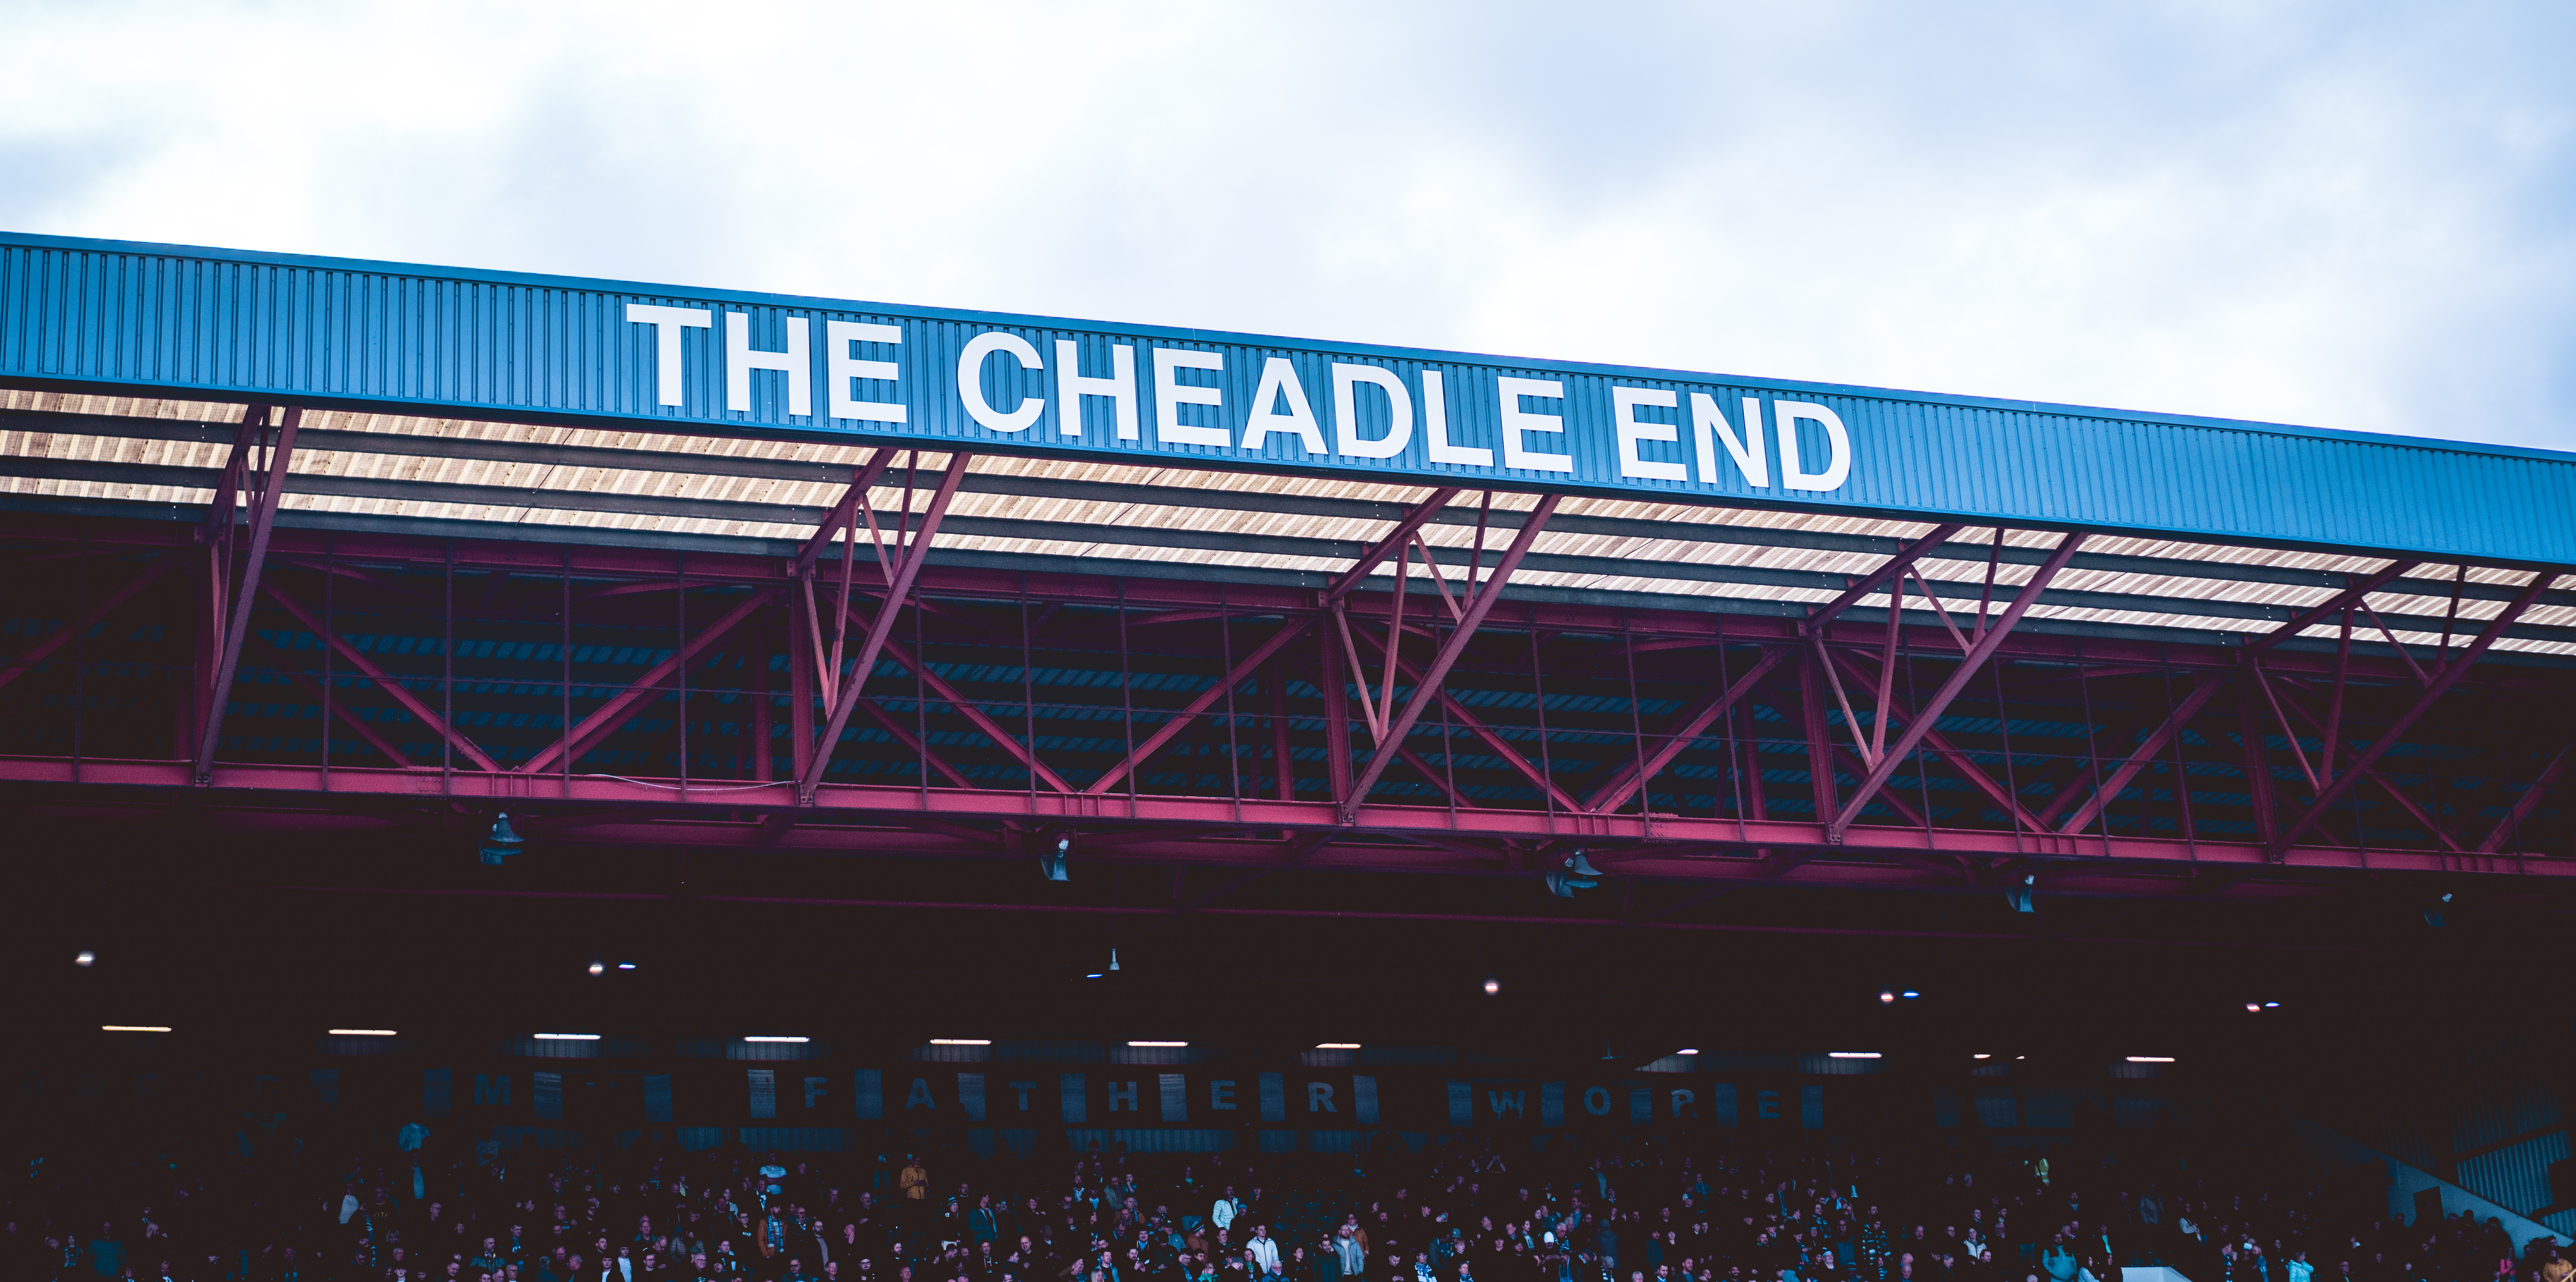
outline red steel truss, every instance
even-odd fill
[[[2437,654],[2372,642],[2366,590],[2414,566],[2403,562],[2300,617],[2339,636],[2233,645],[2047,631],[2031,610],[2088,533],[2064,531],[2043,563],[1975,608],[1933,597],[1914,562],[1957,531],[1938,528],[1804,616],[1557,604],[1511,586],[1557,503],[1545,497],[1489,549],[1481,515],[1472,560],[1437,559],[1421,531],[1459,492],[1435,492],[1321,587],[1293,588],[1107,563],[1093,576],[944,561],[932,544],[967,461],[906,479],[898,526],[884,530],[865,498],[899,473],[894,450],[880,450],[796,556],[777,557],[280,527],[277,500],[298,417],[247,419],[215,511],[204,522],[0,516],[0,557],[28,603],[0,661],[0,802],[24,817],[146,823],[186,796],[196,822],[248,832],[341,832],[510,811],[557,843],[966,860],[1017,858],[1070,837],[1079,862],[1245,868],[1185,912],[1280,871],[1529,877],[1578,846],[1614,877],[1910,891],[1979,891],[2031,873],[2044,891],[2147,899],[2381,893],[2389,876],[2535,892],[2576,887],[2576,835],[2564,802],[2576,669],[2490,652],[2554,576],[2532,575],[2501,614]],[[2256,871],[2214,892],[2201,864]]]

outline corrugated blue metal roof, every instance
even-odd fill
[[[655,424],[709,434],[843,438],[1241,470],[1275,470],[1421,484],[1458,483],[1823,511],[2103,528],[2556,566],[2576,563],[2576,455],[2245,423],[1711,375],[600,281],[61,238],[0,234],[0,383],[75,389],[153,391],[216,400],[262,398],[496,419]],[[730,409],[727,323],[718,311],[742,315],[748,351],[788,349],[795,322],[808,335],[804,394],[826,412],[795,415],[786,375],[748,370],[746,409]],[[1760,485],[1721,448],[1699,449],[1693,400],[1702,396],[1723,420],[1708,439],[1745,428],[1748,398],[1769,428]],[[1824,406],[1848,431],[1848,478],[1826,490],[1786,489],[1786,451],[1794,440],[1811,470],[1832,452],[1825,422],[1800,406]],[[891,362],[892,380],[838,374],[842,395],[904,406],[905,422],[829,416],[832,361],[856,356]],[[660,326],[629,320],[629,304],[687,308],[708,321],[703,332],[675,328],[678,405],[663,404]],[[1108,379],[1120,348],[1134,363],[1123,413],[1095,392],[1066,413],[1062,352],[1072,351],[1084,379]],[[1395,386],[1407,389],[1409,443],[1382,460],[1341,444],[1344,426],[1362,440],[1394,431]],[[1437,383],[1452,444],[1497,454],[1493,464],[1432,460],[1428,407]],[[1277,424],[1246,447],[1257,394],[1264,409],[1293,417],[1300,399],[1312,410],[1314,442]],[[959,367],[970,340],[993,332],[1024,342],[1042,369],[1006,352]],[[1501,458],[1509,407],[1557,421],[1526,421],[1512,438],[1562,464]],[[833,323],[896,326],[901,342],[854,348]],[[1046,402],[1024,427],[990,427],[1024,398]],[[1619,407],[1620,388],[1677,404]],[[1512,378],[1549,383],[1561,396],[1512,391]],[[1196,353],[1218,367],[1174,365],[1167,353]],[[965,403],[968,388],[996,408],[979,418]]]

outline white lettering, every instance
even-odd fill
[[[1563,388],[1559,381],[1500,376],[1496,381],[1500,400],[1501,435],[1505,467],[1570,473],[1574,470],[1571,456],[1526,450],[1521,433],[1537,431],[1563,434],[1564,428],[1561,416],[1525,412],[1520,405],[1522,397],[1563,400]]]
[[[1181,407],[1188,405],[1222,406],[1222,396],[1219,388],[1182,384],[1177,381],[1177,372],[1184,369],[1222,372],[1225,363],[1222,353],[1156,348],[1155,357],[1157,413],[1157,437],[1158,443],[1224,447],[1234,443],[1222,427],[1193,426],[1180,422]]]
[[[1364,458],[1390,458],[1401,454],[1409,443],[1413,432],[1411,395],[1404,381],[1392,372],[1378,366],[1337,363],[1332,366],[1338,452],[1346,456]],[[1380,387],[1389,398],[1390,416],[1388,433],[1384,438],[1366,439],[1359,434],[1355,387],[1362,382]]]
[[[1013,410],[1005,414],[989,404],[982,389],[982,370],[987,357],[996,352],[1009,354],[1026,369],[1044,369],[1036,348],[1017,335],[1003,331],[989,331],[969,341],[961,351],[957,373],[957,386],[963,406],[974,421],[989,430],[1000,433],[1016,433],[1028,429],[1037,419],[1046,404],[1042,398],[1024,396]]]
[[[784,351],[754,351],[749,344],[749,315],[729,312],[726,316],[727,405],[731,412],[748,412],[751,408],[751,371],[772,370],[788,375],[788,413],[792,416],[811,416],[812,409],[808,319],[796,316],[785,319],[787,346]]]
[[[899,403],[857,400],[852,394],[852,383],[859,379],[895,382],[901,370],[896,362],[854,358],[850,349],[859,342],[901,344],[903,329],[896,325],[826,320],[828,380],[827,406],[830,417],[900,423],[908,421],[908,407]]]
[[[1266,434],[1273,431],[1296,435],[1306,453],[1320,455],[1328,452],[1317,421],[1290,360],[1273,356],[1267,360],[1252,400],[1251,409],[1241,441],[1241,448],[1254,451],[1264,448]],[[1286,412],[1276,410],[1284,400]]]
[[[1706,484],[1717,483],[1716,445],[1721,441],[1748,485],[1759,487],[1770,486],[1768,457],[1759,399],[1751,397],[1742,398],[1743,428],[1740,436],[1727,422],[1714,398],[1704,393],[1692,393],[1691,400],[1699,482]]]
[[[1059,435],[1082,436],[1082,397],[1105,396],[1113,399],[1117,440],[1139,440],[1133,347],[1118,344],[1111,348],[1113,371],[1107,378],[1086,376],[1080,374],[1078,345],[1068,340],[1056,340]]]
[[[1773,411],[1780,458],[1782,488],[1825,493],[1842,487],[1848,476],[1851,459],[1850,441],[1845,426],[1833,410],[1819,404],[1781,400],[1774,402]],[[1800,420],[1816,421],[1825,430],[1830,458],[1823,470],[1811,473],[1803,470],[1796,427]]]
[[[1440,371],[1427,369],[1422,373],[1424,414],[1428,460],[1435,464],[1459,464],[1486,467],[1492,466],[1492,451],[1482,448],[1454,446],[1449,443],[1444,378]]]
[[[1681,463],[1641,459],[1638,450],[1640,441],[1677,442],[1678,425],[1637,421],[1635,413],[1640,406],[1677,408],[1678,396],[1673,390],[1615,387],[1612,391],[1620,473],[1622,477],[1679,481],[1687,480],[1687,471]]]
[[[657,332],[657,397],[659,405],[673,407],[684,405],[681,331],[687,328],[712,328],[712,315],[708,310],[628,303],[625,316],[629,322],[655,325]]]

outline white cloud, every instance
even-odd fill
[[[2553,7],[1812,5],[1734,8],[1381,5],[0,6],[0,225],[29,230],[718,285],[1724,371],[2571,447],[2571,133],[2576,95],[2554,58],[2572,20]]]

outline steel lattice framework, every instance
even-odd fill
[[[1604,603],[1511,588],[1560,506],[1438,488],[1362,532],[1357,555],[1305,587],[1220,572],[1140,575],[1116,563],[944,555],[937,546],[972,460],[875,449],[791,554],[549,540],[280,518],[304,413],[252,406],[202,508],[20,503],[0,521],[16,616],[0,671],[0,779],[21,819],[156,822],[183,795],[194,823],[276,834],[427,824],[469,831],[507,809],[537,843],[963,860],[1029,857],[1069,841],[1074,863],[1227,869],[1159,911],[1259,912],[1231,896],[1274,872],[1536,877],[1577,850],[1609,873],[1665,892],[1604,922],[1686,927],[1696,906],[1743,885],[1982,893],[2029,879],[2041,893],[2175,901],[2420,893],[2433,885],[2559,903],[2576,883],[2576,834],[2559,793],[2570,767],[2576,674],[2563,660],[2494,650],[2559,593],[2551,570],[2480,582],[2496,612],[2463,616],[2464,569],[2391,561],[2254,636],[2024,626],[2096,532],[2060,528],[2005,566],[2006,536],[1942,524],[1905,541],[1823,603],[1728,611]],[[2439,644],[2401,643],[2436,619],[2386,620],[2373,595],[2447,589]],[[1981,538],[1982,578],[1929,577],[1931,560],[1960,560],[1963,537]]]

